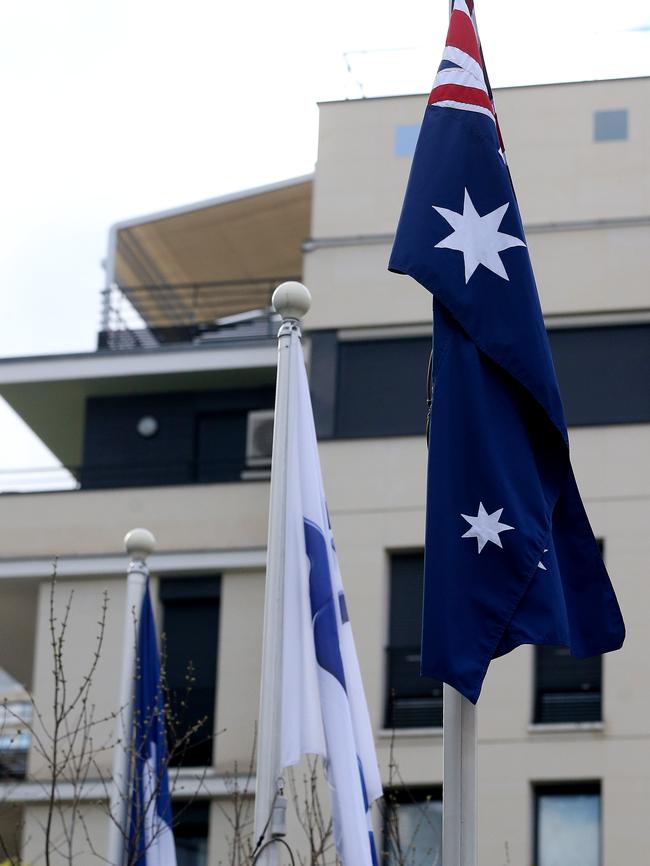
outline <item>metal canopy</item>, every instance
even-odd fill
[[[302,270],[302,244],[309,235],[313,177],[307,176],[118,224],[113,227],[107,267],[109,284],[116,283],[147,325],[154,328],[174,327],[179,325],[208,323],[224,316],[268,306],[271,291],[278,279],[301,276]]]

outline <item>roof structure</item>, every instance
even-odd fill
[[[115,224],[111,229],[107,270],[108,285],[117,285],[149,328],[161,328],[210,322],[223,317],[268,306],[272,288],[282,279],[299,277],[302,272],[302,244],[309,235],[312,194],[312,175],[290,180]]]

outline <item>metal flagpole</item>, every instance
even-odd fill
[[[451,686],[444,684],[443,689],[443,817],[442,866],[477,866],[477,713],[474,705]],[[453,11],[454,0],[449,1],[450,17]]]
[[[261,682],[258,730],[254,838],[257,849],[273,837],[271,818],[281,786],[280,747],[283,599],[287,487],[288,433],[290,382],[295,373],[290,364],[292,341],[300,339],[299,322],[309,309],[312,298],[305,286],[296,282],[286,282],[277,287],[272,298],[273,306],[282,317],[282,322],[278,335],[278,352],[271,476]],[[262,849],[255,863],[261,866],[276,866],[278,859],[277,845],[271,844]]]
[[[470,701],[449,685],[444,684],[443,691],[443,815],[442,866],[477,866],[477,726],[476,708]]]
[[[133,688],[135,673],[135,653],[137,634],[136,624],[140,613],[146,582],[149,575],[146,559],[154,550],[155,538],[147,529],[135,529],[126,534],[124,541],[126,549],[131,558],[128,566],[119,711],[117,722],[117,737],[114,751],[110,809],[111,818],[109,828],[107,859],[108,866],[123,866],[128,829],[128,819],[130,751],[133,717]]]

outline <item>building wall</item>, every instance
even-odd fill
[[[602,726],[539,728],[532,727],[533,651],[525,646],[492,664],[479,706],[481,863],[497,865],[508,861],[524,865],[532,860],[534,784],[601,780],[603,816],[603,866],[642,866],[647,860],[646,815],[650,813],[649,698],[650,665],[645,627],[648,596],[645,579],[650,543],[646,526],[650,491],[650,423],[578,427],[570,430],[574,467],[596,535],[604,540],[605,554],[628,627],[624,650],[604,658],[604,709]],[[505,90],[496,97],[546,315],[648,310],[650,205],[650,79]],[[305,279],[315,298],[306,325],[308,329],[365,329],[365,336],[430,322],[430,297],[414,281],[387,273],[386,263],[409,169],[409,158],[395,155],[395,129],[419,123],[424,99],[411,97],[323,104],[310,242],[305,255]],[[391,753],[405,785],[439,785],[442,780],[442,744],[439,730],[384,731],[385,653],[388,637],[389,553],[421,548],[424,522],[426,448],[423,435],[322,440],[320,450],[328,501],[384,780],[388,782]],[[137,525],[153,530],[161,552],[262,551],[266,543],[268,488],[267,482],[133,488],[0,498],[0,521],[5,537],[4,557],[100,556],[120,554],[123,535]],[[215,765],[217,773],[233,773],[250,761],[258,699],[264,583],[263,571],[247,568],[222,572],[218,657]],[[73,586],[82,617],[75,617],[70,639],[80,651],[71,654],[72,676],[77,678],[87,663],[103,589],[110,590],[111,610],[99,683],[98,710],[108,710],[117,700],[124,583],[121,575],[62,579],[59,593]],[[47,585],[39,586],[33,683],[37,700],[47,705],[51,694],[47,633]],[[624,141],[593,142],[594,110],[629,109],[629,138]],[[211,862],[223,856],[225,817],[216,799],[211,806]],[[41,807],[29,807],[28,824],[42,815]]]
[[[497,107],[545,314],[646,308],[649,298],[647,275],[650,208],[650,79],[627,80],[505,89],[496,93]],[[321,106],[318,166],[314,183],[312,246],[305,255],[305,279],[315,297],[308,324],[313,328],[427,321],[430,309],[427,296],[412,280],[387,274],[386,267],[410,166],[409,157],[395,155],[396,129],[419,124],[426,101],[420,96],[328,103]],[[626,140],[594,141],[594,111],[628,108],[629,134]]]
[[[78,821],[79,813],[77,809],[77,822],[71,835],[69,829],[71,825],[70,818],[72,811],[64,806],[56,806],[52,812],[50,855],[51,866],[68,866],[71,862],[83,866],[98,866],[105,861],[105,842],[107,831],[106,811],[103,807],[85,803],[83,810],[83,822]],[[35,864],[44,862],[44,830],[47,824],[49,807],[44,804],[29,804],[24,810],[23,842],[22,861],[26,864]]]

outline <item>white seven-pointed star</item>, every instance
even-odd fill
[[[503,547],[498,533],[514,529],[514,527],[498,522],[503,511],[503,507],[488,515],[481,501],[476,516],[461,514],[462,517],[470,524],[471,528],[463,534],[462,538],[469,538],[476,537],[478,544],[478,553],[480,553],[489,540],[500,547]]]
[[[542,570],[547,570],[547,567],[543,564],[541,560],[538,563],[538,568]],[[544,549],[543,552],[544,553],[548,552],[548,549]]]
[[[446,208],[433,205],[434,209],[455,229],[451,234],[436,244],[436,248],[443,248],[460,251],[464,258],[466,284],[480,264],[506,280],[510,280],[501,259],[499,253],[512,247],[527,245],[517,237],[499,231],[499,227],[510,203],[506,203],[481,217],[476,210],[466,188],[462,215]]]

